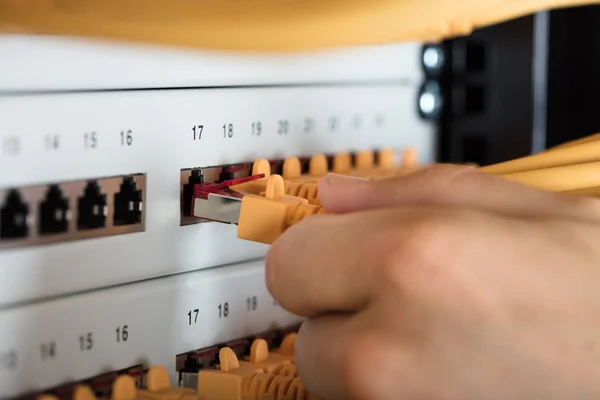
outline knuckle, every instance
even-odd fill
[[[440,186],[451,186],[463,181],[470,181],[475,177],[483,176],[481,175],[483,174],[473,167],[457,165],[443,164],[436,164],[424,168],[419,172],[421,177],[421,178],[429,180]]]
[[[461,229],[461,225],[466,222],[461,217],[460,222],[451,216],[440,216],[419,217],[402,226],[397,227],[401,232],[390,235],[394,239],[387,250],[382,252],[379,273],[381,274],[380,279],[395,288],[402,288],[405,284],[407,277],[438,275],[452,269],[454,262],[461,253]]]

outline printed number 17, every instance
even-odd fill
[[[193,140],[200,140],[202,136],[202,134],[204,127],[203,125],[197,125],[192,128],[193,134]]]

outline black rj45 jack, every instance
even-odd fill
[[[68,231],[70,215],[69,200],[64,195],[61,189],[58,185],[51,185],[47,191],[44,200],[40,203],[39,208],[38,225],[39,223],[39,233],[43,235],[64,233]]]
[[[29,206],[23,200],[20,194],[16,189],[9,191],[3,204],[0,210],[0,239],[18,239],[27,237],[29,233],[29,228],[27,222],[29,214]]]
[[[113,221],[115,226],[136,224],[141,222],[142,218],[143,195],[142,191],[138,189],[135,180],[131,177],[124,178],[120,187],[120,191],[114,195],[114,212]]]
[[[77,223],[78,229],[83,230],[102,228],[106,226],[106,215],[107,201],[106,194],[102,193],[101,189],[96,181],[89,181],[86,186],[83,194],[78,200],[78,216]]]

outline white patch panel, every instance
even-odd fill
[[[433,127],[421,121],[415,111],[416,86],[400,84],[380,85],[361,84],[353,86],[335,86],[127,91],[0,97],[0,188],[7,188],[139,173],[146,174],[145,213],[145,232],[13,250],[0,250],[0,306],[8,304],[225,264],[263,257],[266,247],[237,239],[235,227],[216,223],[180,227],[180,173],[182,169],[252,161],[259,157],[272,158],[387,147],[399,149],[413,146],[425,163],[433,159]],[[289,121],[290,131],[279,135],[277,127],[280,120]],[[253,134],[252,124],[262,122],[261,136]],[[338,121],[334,130],[329,130],[331,117]]]
[[[422,80],[419,43],[300,54],[252,55],[213,53],[87,40],[29,35],[0,35],[0,210],[11,189],[23,194],[30,210],[37,210],[49,184],[58,184],[71,201],[69,233],[38,236],[38,216],[32,213],[27,220],[32,235],[19,243],[0,239],[0,398],[19,396],[133,366],[163,364],[176,377],[176,355],[299,323],[299,319],[281,309],[266,292],[262,259],[268,247],[236,239],[236,227],[217,223],[182,225],[181,212],[181,190],[190,169],[251,162],[259,158],[278,159],[386,148],[414,148],[423,163],[434,161],[435,127],[419,119],[417,99]],[[97,179],[106,194],[107,231],[80,232],[75,224],[79,212],[74,206],[87,181]],[[140,220],[132,225],[113,227],[114,196],[123,177],[136,176],[143,191]],[[195,376],[185,375],[186,382],[192,382]]]
[[[0,52],[2,59],[0,66],[0,92],[25,91],[87,90],[94,89],[218,86],[270,84],[293,84],[403,80],[409,83],[417,83],[421,78],[420,54],[421,48],[419,43],[354,48],[293,54],[279,54],[261,55],[209,52],[127,44],[104,40],[93,40],[31,35],[1,35],[0,40]]]
[[[81,380],[107,372],[142,364],[149,366],[159,364],[169,369],[175,382],[175,363],[177,355],[213,345],[275,329],[292,326],[300,322],[298,318],[286,312],[273,301],[264,284],[264,269],[261,261],[247,264],[189,273],[117,287],[0,311],[0,399],[52,388],[68,382]],[[258,300],[249,307],[248,298]],[[225,317],[225,304],[228,311]]]

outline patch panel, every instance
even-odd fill
[[[87,386],[96,397],[105,399],[110,397],[112,393],[112,388],[115,381],[119,376],[126,375],[132,377],[136,387],[146,387],[146,375],[148,368],[143,365],[137,365],[128,368],[104,373],[76,382],[72,382],[65,384],[36,393],[20,396],[18,400],[36,400],[43,395],[56,397],[58,399],[73,399],[75,393],[78,387],[83,385]]]
[[[44,184],[43,192],[33,201],[23,198],[25,192],[18,192],[28,208],[28,237],[36,235],[36,244],[50,243],[52,238],[61,240],[51,245],[28,245],[18,250],[7,245],[0,250],[0,306],[180,273],[261,258],[267,250],[266,246],[237,239],[236,232],[223,224],[205,223],[182,226],[181,204],[182,168],[237,165],[263,158],[276,161],[298,156],[345,153],[364,149],[413,148],[423,163],[431,162],[434,148],[434,127],[419,119],[413,108],[419,85],[404,83],[388,85],[367,83],[351,85],[322,85],[267,87],[128,91],[0,96],[0,172],[0,188],[22,188]],[[70,216],[69,232],[38,236],[38,221],[32,222],[30,217],[37,213],[48,183],[57,183],[64,193],[68,182],[87,182],[90,178],[120,176],[124,172],[144,172],[145,178],[143,221],[134,226],[144,226],[144,234],[114,235],[91,240],[63,240],[69,237],[90,237],[110,229],[127,230],[132,226],[118,224],[138,221],[135,215],[119,215],[115,225],[113,215],[107,215],[107,228],[92,228],[103,223],[100,217],[81,222],[78,213],[79,199],[86,190],[81,183],[76,194],[68,193]],[[102,192],[90,185],[83,203],[93,215],[103,202]],[[130,197],[123,209],[136,204],[136,191],[125,188]],[[107,194],[108,214],[115,197]],[[3,243],[26,244],[23,240],[2,240]],[[283,166],[273,161],[275,173]]]
[[[182,361],[199,350],[217,346],[230,345],[240,354],[247,352],[248,338],[266,337],[265,332],[287,331],[296,327],[302,320],[286,311],[273,301],[265,285],[263,260],[230,266],[192,272],[109,288],[0,310],[0,399],[41,392],[74,382],[88,382],[91,378],[141,365],[145,368],[154,365],[162,365],[168,370],[173,384],[180,382],[180,370]],[[277,345],[276,336],[270,342]]]
[[[146,190],[146,174],[134,174],[125,176],[110,177],[8,188],[0,191],[0,249],[56,243],[141,232],[145,230],[144,219],[145,214],[144,201]]]

